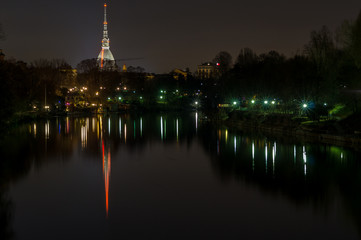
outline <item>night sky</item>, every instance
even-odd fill
[[[141,0],[108,0],[108,20],[111,51],[116,59],[143,58],[139,60],[120,61],[119,65],[124,64],[144,67],[146,71],[159,73],[168,72],[175,68],[189,68],[194,71],[197,65],[203,62],[212,60],[219,51],[228,51],[235,58],[242,47],[249,47],[259,54],[273,50],[279,51],[287,56],[291,56],[303,47],[308,42],[311,30],[319,30],[323,24],[334,30],[346,19],[356,19],[361,7],[361,0],[304,0],[300,1],[280,0],[225,0],[221,1],[209,0],[186,0],[180,1],[158,0],[149,1]],[[7,37],[5,41],[0,41],[0,45],[7,57],[11,57],[28,62],[41,58],[63,58],[74,67],[83,59],[96,58],[101,50],[103,11],[104,0],[64,0],[60,1],[40,0],[2,0],[0,6],[0,21]]]

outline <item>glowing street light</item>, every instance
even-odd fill
[[[270,102],[274,105],[275,103],[275,101]]]
[[[251,100],[251,103],[254,104],[255,104],[255,100]]]
[[[307,104],[303,104],[303,107],[304,109],[308,107],[308,105]]]
[[[237,102],[235,101],[234,100],[233,105],[237,105]]]
[[[264,100],[264,104],[267,105],[268,103],[267,99],[265,102]]]

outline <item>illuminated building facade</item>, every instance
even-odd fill
[[[208,79],[213,77],[215,73],[216,68],[215,67],[213,63],[208,62],[200,65],[198,65],[197,70],[197,74],[199,78],[204,79]]]
[[[108,32],[107,12],[107,5],[108,4],[104,3],[104,21],[103,26],[104,24],[103,34],[102,45],[102,49],[98,56],[97,60],[100,68],[103,70],[115,70],[116,68],[115,60],[110,50],[110,42]]]

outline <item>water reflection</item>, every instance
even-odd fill
[[[109,184],[110,180],[111,164],[111,158],[110,147],[106,148],[104,145],[104,139],[102,142],[102,153],[103,167],[103,171],[105,187],[105,195],[106,213],[107,218],[109,214]]]
[[[99,181],[103,188],[97,192],[103,201],[105,192],[105,216],[118,218],[125,212],[123,205],[130,206],[138,202],[142,210],[132,209],[141,217],[146,217],[143,212],[151,211],[142,207],[149,205],[168,218],[172,218],[173,208],[167,204],[173,201],[182,206],[182,201],[191,199],[184,211],[188,208],[196,211],[210,212],[209,218],[213,210],[222,212],[226,206],[217,209],[217,204],[223,196],[219,196],[212,192],[222,187],[223,195],[232,184],[237,184],[240,190],[244,185],[251,189],[257,189],[263,200],[258,200],[260,205],[269,206],[269,201],[281,205],[289,205],[315,212],[315,215],[327,218],[333,214],[335,199],[353,227],[361,229],[361,210],[359,206],[361,195],[358,190],[361,186],[359,179],[361,175],[360,153],[346,148],[324,145],[318,145],[247,134],[220,127],[214,127],[202,122],[194,121],[194,113],[186,116],[167,114],[134,116],[129,114],[102,116],[87,118],[75,118],[69,117],[36,122],[26,126],[25,130],[26,134],[21,132],[20,138],[15,135],[13,140],[1,146],[3,159],[11,159],[14,154],[17,161],[6,160],[6,165],[0,171],[12,173],[0,175],[1,184],[6,185],[15,179],[28,177],[32,165],[40,171],[52,161],[70,161],[71,156],[77,156],[86,162],[95,161],[98,173],[102,173],[104,177],[97,179],[95,174],[85,174],[84,182]],[[154,185],[147,185],[150,189],[142,189],[142,185],[136,185],[143,173],[148,181],[155,181]],[[196,185],[198,181],[207,183],[205,188],[183,187],[187,180]],[[170,202],[164,203],[154,196],[161,195],[161,199],[170,196],[160,194],[164,189],[171,192]],[[215,177],[218,181],[206,181],[207,168],[213,170],[210,176]],[[193,200],[198,198],[206,204],[192,207]],[[236,210],[243,209],[241,204],[232,205],[232,199],[228,199],[229,204]],[[113,189],[116,183],[117,191],[111,191],[111,203],[109,195],[111,179]],[[112,196],[124,194],[124,199],[115,201]],[[197,172],[198,176],[189,180],[190,172]],[[148,177],[147,169],[158,169]],[[173,181],[174,185],[166,186],[161,184]],[[43,152],[44,142],[47,146],[47,154]],[[171,168],[176,168],[176,173],[168,173]],[[100,202],[100,206],[104,214],[104,202]],[[163,213],[161,205],[169,206]],[[154,155],[157,161],[146,157]],[[143,171],[137,172],[138,167],[143,167]],[[90,216],[94,209],[87,209]],[[205,166],[200,159],[206,159]],[[237,189],[233,190],[232,194],[237,194]],[[197,152],[191,155],[192,148]],[[161,178],[162,173],[168,177]],[[6,145],[12,143],[13,148]],[[251,196],[244,195],[244,199]]]
[[[34,138],[36,138],[37,130],[37,126],[35,122],[33,125]]]
[[[45,138],[46,140],[49,139],[50,129],[49,123],[50,125],[49,120],[47,120],[45,124],[44,130],[45,134]]]

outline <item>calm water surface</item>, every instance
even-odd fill
[[[318,145],[246,134],[222,127],[215,127],[199,121],[197,112],[180,115],[175,114],[113,115],[108,117],[58,118],[34,122],[20,127],[1,141],[0,198],[1,215],[0,238],[31,239],[360,239],[361,228],[361,153],[355,150],[327,145]]]

